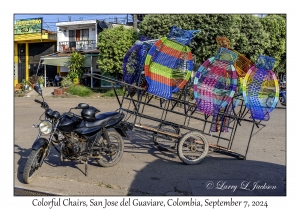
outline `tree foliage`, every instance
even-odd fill
[[[265,47],[264,54],[268,55],[275,58],[276,59],[275,68],[276,72],[280,72],[285,71],[285,56],[282,56],[285,54],[286,50],[286,22],[285,18],[280,15],[269,15],[261,19],[261,22],[263,26],[265,31],[267,31],[269,35],[268,38],[270,42],[270,43],[269,47]]]
[[[189,46],[197,59],[197,63],[201,64],[210,57],[214,56],[218,49],[216,41],[217,37],[221,36],[227,37],[230,41],[232,48],[243,54],[253,62],[255,63],[258,55],[262,54],[275,57],[277,66],[281,61],[280,55],[286,51],[285,46],[285,27],[286,23],[284,18],[274,15],[266,16],[264,19],[250,14],[234,14],[230,15],[226,14],[150,14],[145,16],[143,21],[139,24],[140,33],[148,37],[155,39],[165,36],[169,33],[170,29],[174,25],[186,30],[199,30],[201,31],[193,40]]]
[[[132,29],[127,29],[123,26],[120,27],[105,29],[100,33],[99,33],[98,37],[99,43],[98,41],[99,56],[97,62],[98,63],[102,73],[107,72],[110,74],[117,75],[122,73],[122,65],[123,59],[127,51],[131,48],[134,43],[136,39],[136,32]]]
[[[83,65],[85,61],[85,56],[83,55],[78,52],[73,52],[68,60],[66,65],[69,69],[68,77],[73,81],[74,78],[81,78],[81,77],[83,73]]]
[[[231,46],[236,50],[244,55],[254,63],[255,63],[259,55],[264,53],[264,49],[268,47],[269,47],[270,43],[268,38],[268,34],[264,29],[263,25],[261,24],[260,19],[259,17],[247,14],[248,15],[239,15],[240,20],[238,24],[238,27],[240,31],[240,35],[238,39],[237,38],[234,46]]]

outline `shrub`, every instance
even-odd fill
[[[70,87],[66,92],[72,95],[75,95],[85,97],[90,96],[93,92],[90,88],[80,85],[74,85]]]
[[[104,94],[103,92],[102,97],[114,97],[115,95],[114,90],[112,89],[107,90]],[[118,96],[122,96],[124,93],[123,89],[116,89],[116,92]]]
[[[122,75],[122,65],[124,57],[127,52],[132,46],[136,40],[135,33],[134,29],[127,29],[123,26],[118,27],[105,29],[100,33],[99,32],[98,38],[99,42],[98,42],[97,46],[99,50],[99,56],[97,62],[102,74],[106,72],[110,74],[115,76]]]
[[[70,77],[69,79],[68,75],[66,78],[65,76],[61,82],[62,87],[69,87],[73,85],[73,83],[71,79]]]
[[[71,56],[70,56],[66,65],[67,68],[69,68],[69,72],[68,75],[71,79],[72,82],[74,78],[81,78],[82,74],[83,74],[83,70],[82,70],[84,62],[86,57],[78,52],[73,52]]]

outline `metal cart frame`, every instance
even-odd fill
[[[196,104],[191,101],[192,97],[189,93],[191,86],[191,82],[187,83],[184,88],[177,93],[169,100],[159,97],[149,93],[139,86],[125,83],[99,74],[90,74],[90,76],[96,79],[101,79],[111,83],[117,100],[119,104],[119,112],[125,112],[127,117],[123,120],[122,125],[131,130],[144,131],[152,133],[155,146],[161,150],[167,150],[171,152],[177,152],[181,160],[187,164],[198,164],[204,159],[208,152],[208,150],[244,160],[246,159],[252,137],[265,126],[261,121],[257,121],[253,119],[247,119],[245,118],[249,112],[243,100],[242,96],[235,96],[233,100],[240,100],[239,105],[233,109],[231,114],[226,114],[227,106],[223,109],[218,114],[222,119],[226,118],[230,120],[228,128],[227,137],[222,136],[223,132],[213,132],[207,131],[208,126],[214,124],[210,116],[196,111]],[[231,150],[234,141],[237,129],[240,127],[242,122],[247,122],[252,124],[252,125],[244,155]],[[161,117],[156,117],[145,112],[146,107],[162,111]],[[175,142],[168,147],[155,140],[158,136],[167,140]],[[183,122],[173,122],[166,119],[171,114],[183,118]],[[185,156],[183,151],[185,146],[189,154],[194,152],[197,157],[195,160],[191,160]],[[141,124],[141,119],[146,119],[158,124],[157,126]],[[124,94],[120,97],[117,95],[116,88],[124,87]],[[194,122],[202,122],[202,125],[196,128],[190,125],[192,121]],[[208,142],[205,136],[213,137],[216,141],[215,144]],[[173,128],[173,130],[162,129],[165,125]],[[192,143],[182,142],[188,140],[193,137]],[[225,146],[220,144],[221,141],[229,142]],[[181,130],[186,130],[186,134],[181,134]],[[198,154],[196,153],[199,148],[203,151]],[[129,93],[133,90],[135,91],[135,95]],[[255,126],[258,130],[254,133]],[[127,101],[128,107],[125,107]]]

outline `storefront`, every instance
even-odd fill
[[[43,69],[44,65],[39,65],[40,57],[44,55],[50,54],[56,52],[57,44],[56,38],[56,34],[52,32],[43,29],[43,18],[30,18],[32,19],[15,20],[14,23],[14,85],[21,83],[23,79],[28,80],[31,75],[36,74],[38,68]],[[47,71],[49,74],[54,76],[57,72],[57,67],[50,67]]]
[[[68,74],[69,70],[66,66],[67,66],[68,59],[70,58],[71,54],[71,53],[70,53],[59,52],[44,56],[41,57],[41,62],[43,65],[45,69],[43,74],[48,76],[46,77],[50,77],[48,71],[49,67],[55,67],[59,70],[58,71],[62,77],[66,76]],[[85,52],[81,52],[86,58],[84,63],[83,66],[88,72],[101,74],[100,73],[100,69],[97,68],[97,62],[99,51],[100,50],[91,50],[93,51]],[[101,87],[101,81],[95,80],[97,79],[90,78],[91,80],[89,83],[91,88],[97,88]]]

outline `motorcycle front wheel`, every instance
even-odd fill
[[[108,131],[107,130],[110,141],[110,148],[108,145],[108,141],[105,139],[102,140],[101,145],[102,150],[101,148],[100,154],[101,158],[97,158],[95,159],[98,164],[103,167],[110,167],[115,165],[119,162],[123,155],[124,149],[124,141],[123,139],[117,132],[113,131]]]
[[[42,147],[37,150],[32,150],[26,162],[23,173],[23,179],[26,184],[28,184],[33,180],[37,173],[40,166],[40,162],[42,158],[44,151],[44,147],[43,149]]]

